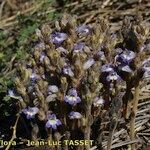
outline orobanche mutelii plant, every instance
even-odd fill
[[[42,139],[56,141],[73,140],[93,140],[93,142],[71,144],[62,143],[61,145],[51,145],[51,149],[78,150],[88,150],[95,145],[99,147],[102,143],[102,135],[103,129],[101,125],[103,118],[107,115],[110,122],[107,128],[109,132],[108,139],[107,150],[111,150],[111,145],[113,134],[119,123],[119,119],[123,117],[131,122],[130,137],[133,141],[135,137],[135,118],[139,96],[139,86],[143,78],[148,78],[150,75],[150,59],[148,58],[149,48],[148,40],[149,34],[148,29],[143,27],[138,21],[131,23],[129,19],[125,19],[121,29],[118,33],[111,33],[108,21],[98,19],[94,25],[78,25],[75,17],[64,15],[61,19],[57,20],[52,28],[47,24],[36,30],[36,35],[38,36],[38,40],[33,52],[28,60],[19,64],[17,68],[17,76],[14,82],[15,88],[9,90],[9,96],[19,99],[20,109],[20,113],[25,116],[30,121],[32,129],[31,134],[31,139],[35,141]],[[41,129],[45,130],[46,134],[43,139]],[[132,149],[135,149],[135,145],[132,145]]]

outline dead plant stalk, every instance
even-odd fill
[[[133,103],[133,107],[131,115],[130,128],[130,137],[132,141],[135,140],[135,120],[137,112],[138,106],[139,97],[140,89],[139,88],[140,82],[135,88],[134,98]],[[134,150],[135,150],[135,146],[134,142],[131,146],[131,149]]]

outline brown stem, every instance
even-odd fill
[[[39,128],[35,120],[33,120],[33,123],[31,120],[32,131],[31,132],[32,140],[35,141],[38,139]]]
[[[113,128],[109,133],[109,135],[107,145],[107,150],[111,150],[112,143],[114,132],[117,126],[117,121],[115,121],[115,124]]]
[[[89,141],[90,140],[91,126],[91,104],[88,104],[86,112],[87,123],[84,134],[84,140],[88,140]],[[89,145],[85,145],[85,150],[89,150],[90,149],[90,145],[88,144]]]
[[[139,95],[139,91],[140,93],[139,88],[139,83],[137,87],[135,87],[134,99],[133,102],[133,106],[131,115],[130,128],[130,137],[132,141],[135,139],[135,119],[138,107]],[[132,150],[135,150],[135,144],[132,144],[131,147]]]
[[[16,137],[16,131],[18,122],[20,115],[21,114],[17,114],[17,118],[15,124],[12,128],[13,128],[13,133],[12,137],[9,142],[9,143],[6,148],[5,150],[9,150],[9,148],[10,148],[13,141]]]

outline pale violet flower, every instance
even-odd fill
[[[22,101],[23,101],[23,98],[21,96],[17,96],[14,92],[14,90],[10,90],[9,88],[8,92],[8,96],[15,99]]]
[[[107,65],[103,65],[101,68],[101,72],[109,72],[114,71],[113,66],[110,64],[105,64]]]
[[[149,78],[150,76],[150,69],[149,71],[145,71],[144,75],[142,76],[145,78]]]
[[[38,80],[39,78],[39,77],[35,72],[34,70],[30,77],[30,80],[33,81],[33,82]]]
[[[76,44],[75,43],[73,50],[74,53],[78,52],[82,52],[84,50],[85,44],[86,43],[81,42]]]
[[[78,112],[72,111],[71,113],[70,111],[69,118],[72,119],[81,119],[82,117],[82,115]]]
[[[97,52],[97,55],[99,59],[103,61],[107,59],[106,58],[104,52],[100,50],[100,51]]]
[[[44,52],[43,51],[40,55],[40,62],[43,62],[45,57],[46,56]]]
[[[62,125],[61,121],[58,119],[57,119],[55,114],[52,114],[48,116],[48,121],[46,123],[46,128],[51,128],[56,130],[58,128],[56,127]]]
[[[121,79],[121,77],[115,72],[110,72],[106,79],[108,81],[116,81]]]
[[[64,101],[71,105],[76,105],[76,104],[81,102],[81,100],[77,93],[76,89],[71,89],[67,92],[69,93],[65,96]]]
[[[26,115],[27,119],[31,119],[34,118],[37,113],[38,113],[39,109],[36,107],[29,107],[22,110],[22,112]]]
[[[66,33],[56,32],[55,32],[51,35],[51,39],[52,43],[57,44],[59,45],[65,41],[68,37]]]
[[[14,91],[9,89],[8,92],[8,96],[13,97],[15,96]]]

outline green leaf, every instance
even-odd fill
[[[0,52],[0,59],[3,59],[4,56],[3,52]]]

